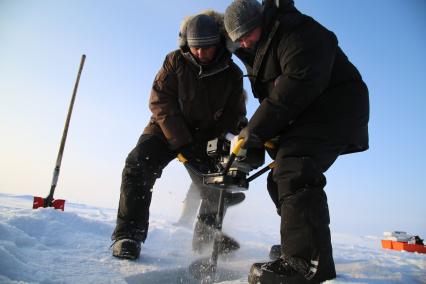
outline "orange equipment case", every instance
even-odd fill
[[[414,252],[422,253],[426,253],[426,246],[418,244],[410,244],[406,242],[401,242],[389,240],[381,240],[382,246],[383,248],[401,251]]]

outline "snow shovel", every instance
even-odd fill
[[[69,124],[78,87],[80,79],[86,56],[83,53],[81,60],[76,81],[74,87],[73,93],[69,107],[61,142],[54,170],[53,177],[49,194],[46,198],[38,197],[34,197],[33,204],[33,209],[50,207],[64,211],[65,200],[61,199],[54,199],[53,195],[56,187],[60,171],[61,163],[68,131]]]

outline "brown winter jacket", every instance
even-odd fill
[[[167,54],[162,67],[155,78],[152,89],[149,104],[152,114],[150,121],[144,131],[145,135],[150,133],[159,135],[166,139],[171,150],[176,150],[191,143],[204,142],[226,132],[238,133],[238,124],[246,115],[245,98],[243,92],[242,70],[231,60],[231,53],[225,48],[225,38],[217,51],[214,61],[207,65],[200,65],[191,54],[188,48],[184,43],[180,49]]]
[[[249,122],[249,129],[265,141],[275,137],[286,139],[290,137],[308,137],[320,139],[331,144],[343,144],[347,146],[343,153],[357,152],[368,149],[368,133],[369,105],[368,90],[357,69],[351,63],[338,45],[336,36],[311,18],[300,13],[293,5],[293,1],[279,1],[289,3],[278,11],[273,1],[265,1],[263,30],[261,38],[255,55],[243,49],[238,49],[235,53],[245,64],[249,74],[253,92],[261,103]]]

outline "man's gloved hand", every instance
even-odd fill
[[[247,126],[243,128],[239,134],[238,138],[244,140],[242,147],[243,149],[252,148],[262,148],[264,143],[263,142],[255,133],[252,133],[250,129]]]
[[[199,143],[200,142],[205,142],[213,139],[216,138],[216,133],[215,129],[205,129],[201,130],[197,130],[192,133],[192,135],[195,141]]]
[[[241,130],[248,125],[248,119],[245,117],[240,117],[240,118],[238,122],[237,127],[240,131]]]
[[[206,146],[202,145],[194,144],[189,144],[179,149],[177,153],[180,153],[187,159],[189,164],[194,167],[199,171],[203,173],[207,173],[215,171],[216,168],[214,162],[211,157],[208,156],[206,152]]]
[[[200,151],[199,147],[198,147],[194,144],[189,144],[187,145],[182,147],[177,151],[180,153],[189,161],[192,161],[198,159],[196,158],[200,156],[199,150]]]

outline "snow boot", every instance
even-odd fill
[[[139,257],[141,249],[141,242],[131,239],[120,239],[122,240],[117,240],[113,243],[112,248],[113,250],[112,255],[115,257],[123,259],[135,260]]]
[[[281,245],[273,245],[273,247],[272,245],[270,249],[269,256],[270,260],[274,261],[275,260],[279,259],[281,256]]]
[[[304,260],[298,259],[291,262],[291,263],[281,258],[274,261],[263,263],[254,263],[251,268],[248,278],[249,284],[316,284],[320,282],[313,279],[316,272],[316,263],[314,260],[309,266]]]

